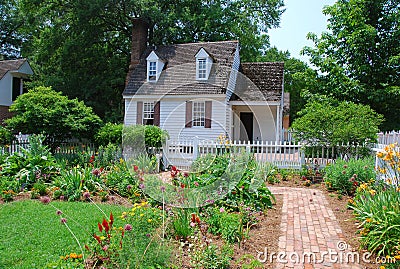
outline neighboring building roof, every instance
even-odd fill
[[[237,78],[237,82],[234,94],[230,100],[256,101],[280,101],[282,97],[282,93],[284,81],[284,62],[262,62],[260,63],[241,63],[240,73]]]
[[[2,79],[5,74],[9,71],[15,71],[19,69],[27,60],[28,59],[18,59],[16,60],[4,60],[0,61],[0,79]]]
[[[180,44],[156,47],[157,48],[148,47],[143,54],[139,63],[132,72],[125,89],[123,95],[146,94],[217,94],[225,93],[228,83],[230,71],[233,64],[235,53],[238,47],[238,41],[221,41],[217,42],[207,42]],[[202,47],[213,57],[214,63],[208,81],[198,81],[196,79],[196,63],[195,56]],[[158,57],[165,62],[164,69],[165,70],[156,83],[152,82],[147,82],[147,66],[146,57],[154,50]],[[203,88],[205,82],[209,85]]]

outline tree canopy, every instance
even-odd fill
[[[294,121],[292,127],[294,131],[295,138],[300,141],[313,145],[335,145],[343,143],[358,144],[362,144],[365,142],[376,142],[377,136],[378,128],[382,121],[382,116],[378,114],[368,106],[351,102],[344,101],[336,103],[326,99],[320,100],[313,100],[307,104],[305,108],[299,112],[300,117]]]
[[[266,33],[268,29],[278,26],[283,9],[283,0],[209,0],[205,1],[189,0],[156,1],[144,0],[80,0],[72,1],[62,0],[58,1],[50,0],[41,1],[37,0],[1,0],[11,6],[11,16],[23,21],[15,32],[23,37],[24,42],[20,47],[22,56],[29,57],[36,74],[35,85],[52,86],[72,98],[77,97],[93,108],[97,114],[112,121],[122,120],[122,94],[130,58],[132,19],[138,17],[145,19],[150,25],[149,43],[156,45],[202,41],[213,41],[239,39],[242,47],[242,59],[249,61],[262,54],[269,44]]]
[[[43,134],[47,136],[50,141],[62,141],[69,138],[85,138],[92,139],[94,131],[98,130],[102,122],[98,116],[93,113],[92,108],[86,106],[83,102],[76,99],[72,100],[58,92],[55,91],[49,87],[37,87],[22,95],[18,96],[14,103],[10,106],[10,111],[15,113],[13,117],[5,121],[8,127],[13,130],[28,134]]]
[[[306,47],[303,52],[310,56],[310,62],[318,68],[319,75],[317,79],[317,87],[307,87],[312,92],[319,93],[334,97],[340,100],[346,100],[370,105],[376,111],[384,115],[386,120],[382,129],[400,128],[400,106],[398,102],[400,95],[400,8],[399,0],[339,0],[334,4],[323,9],[324,14],[329,16],[328,28],[331,32],[325,32],[319,38],[314,34],[309,34],[309,38],[314,42],[315,48]]]

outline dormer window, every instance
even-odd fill
[[[148,81],[156,81],[157,79],[156,74],[157,76],[157,62],[153,61],[155,62],[151,61],[153,62],[149,62],[148,79]]]
[[[205,58],[202,58],[197,60],[198,70],[198,79],[207,79],[207,62]]]
[[[164,66],[164,62],[160,59],[154,51],[152,51],[146,59],[147,61],[147,81],[150,82],[157,82],[162,71]]]
[[[199,80],[207,80],[209,76],[211,69],[213,61],[211,57],[206,51],[204,48],[201,48],[195,56],[196,58],[196,79]]]

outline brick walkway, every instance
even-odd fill
[[[296,269],[305,268],[338,268],[342,269],[349,268],[363,268],[354,262],[346,263],[349,252],[352,248],[346,245],[342,231],[334,214],[322,192],[318,190],[300,188],[268,187],[275,194],[283,194],[283,200],[281,230],[281,235],[279,239],[279,251],[285,252],[287,256],[282,258],[283,262],[277,262],[276,269],[285,268],[292,268]],[[347,250],[347,255],[343,248]],[[342,262],[339,260],[342,256]],[[300,262],[292,262],[297,260]]]

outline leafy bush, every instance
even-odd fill
[[[17,180],[22,184],[24,188],[31,188],[35,182],[41,180],[45,182],[50,181],[50,176],[56,172],[56,162],[48,147],[43,145],[44,137],[43,135],[33,135],[29,137],[29,144],[27,148],[20,147],[20,152],[15,152],[6,158],[1,166],[2,168],[0,172],[0,176],[10,176]]]
[[[95,140],[99,145],[106,146],[109,144],[114,144],[121,145],[122,143],[122,136],[123,124],[107,123],[99,129],[95,136]]]
[[[376,176],[374,169],[374,160],[371,158],[359,159],[361,160],[351,159],[348,161],[341,160],[337,160],[335,164],[329,165],[324,169],[325,173],[325,184],[328,189],[339,191],[343,194],[347,194],[352,195],[360,184],[368,181],[375,178]]]
[[[271,207],[275,198],[265,184],[266,180],[276,172],[276,168],[272,165],[268,163],[257,163],[254,159],[250,158],[245,168],[241,167],[236,167],[242,174],[242,175],[238,183],[230,193],[221,201],[219,201],[222,205],[227,206],[235,210],[239,210],[240,205],[245,205],[257,210],[264,210],[269,207]],[[185,175],[177,177],[175,181],[177,185],[182,183],[188,186],[205,186],[213,183],[223,175],[227,170],[232,156],[228,154],[222,155],[206,155],[197,159],[192,166],[193,174]]]
[[[0,145],[4,145],[10,143],[12,141],[13,137],[11,131],[4,127],[0,125]]]
[[[244,237],[242,217],[240,213],[238,214],[229,213],[216,207],[208,209],[207,213],[208,217],[206,221],[209,225],[209,230],[212,234],[217,235],[221,235],[223,239],[230,243],[241,242]]]
[[[54,180],[53,185],[59,188],[60,192],[56,195],[62,196],[69,201],[74,201],[79,200],[84,198],[82,196],[85,192],[89,198],[91,193],[95,193],[104,189],[104,185],[101,177],[102,169],[94,169],[90,167],[83,168],[75,167],[69,170],[62,170],[57,178]]]
[[[95,156],[93,165],[97,166],[98,167],[104,167],[113,165],[115,163],[121,162],[122,158],[122,150],[120,146],[115,144],[109,144],[105,146],[100,146],[97,151],[99,153]]]
[[[149,125],[134,125],[132,126],[124,126],[122,140],[123,138],[123,144],[127,146],[135,146],[139,147],[143,146],[150,147],[161,147],[164,142],[169,138],[168,132],[162,129],[157,126]]]
[[[71,100],[59,92],[54,91],[49,87],[38,87],[17,97],[9,109],[15,114],[12,118],[5,120],[7,126],[13,130],[28,134],[45,134],[50,142],[61,141],[71,138],[93,138],[93,130],[97,130],[101,124],[101,119],[93,113],[92,108],[86,106],[83,102],[76,99]]]
[[[356,104],[351,102],[341,102],[334,104],[330,101],[324,100],[319,102],[315,101],[308,103],[304,109],[299,112],[300,117],[295,120],[292,125],[295,139],[301,141],[306,142],[311,145],[335,145],[343,143],[358,144],[363,144],[366,142],[375,142],[377,138],[378,127],[382,122],[383,117],[375,112],[368,106],[360,104]]]
[[[350,201],[350,208],[354,209],[354,213],[361,226],[360,233],[362,244],[370,251],[377,254],[377,256],[382,256],[399,257],[400,244],[399,240],[400,230],[400,188],[392,185],[387,185],[383,183],[374,184],[374,179],[368,183],[364,183],[358,188],[354,201]],[[398,259],[398,266],[400,263],[400,259]]]

